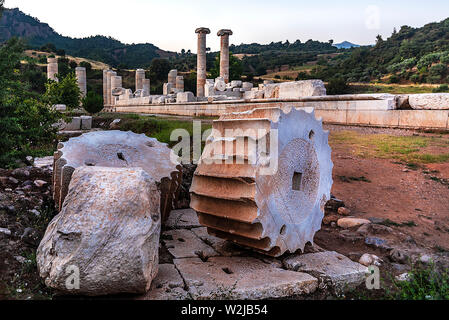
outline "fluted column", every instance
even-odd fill
[[[107,75],[109,70],[103,70],[103,105],[106,106],[107,104]]]
[[[48,62],[47,69],[47,77],[49,80],[58,81],[57,77],[56,76],[58,73],[58,63],[56,58],[47,58],[47,64]]]
[[[229,83],[229,36],[233,34],[232,30],[227,29],[223,29],[218,31],[217,35],[221,37],[221,42],[220,40],[221,45],[220,60],[220,77],[222,77],[226,83]]]
[[[198,28],[194,31],[198,34],[198,40],[197,44],[198,48],[197,53],[197,97],[204,97],[204,88],[206,81],[207,76],[206,73],[206,35],[210,33],[210,29],[206,28]]]
[[[78,85],[81,93],[81,96],[84,97],[86,96],[87,92],[86,68],[82,67],[76,67],[75,72],[77,80]]]
[[[142,90],[143,88],[143,81],[145,78],[145,70],[143,69],[138,69],[136,70],[135,81],[135,90]]]

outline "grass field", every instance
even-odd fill
[[[338,131],[330,133],[329,141],[331,145],[341,144],[350,148],[353,154],[364,158],[373,157],[379,158],[394,159],[403,162],[413,164],[421,164],[449,162],[449,135],[427,136],[393,136],[385,134],[373,134],[363,135],[354,131]]]

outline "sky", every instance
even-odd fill
[[[292,43],[298,39],[304,42],[310,39],[324,41],[332,40],[336,43],[347,41],[362,45],[373,44],[378,33],[387,39],[395,27],[399,30],[402,25],[418,27],[430,22],[440,21],[449,17],[449,0],[346,0],[342,1],[322,0],[318,1],[278,0],[164,0],[74,0],[5,0],[5,7],[10,8],[18,7],[22,11],[47,23],[57,32],[65,36],[76,37],[84,37],[96,35],[110,36],[125,43],[152,43],[162,49],[179,52],[183,49],[196,52],[196,37],[194,30],[198,27],[209,27],[212,33],[207,38],[207,46],[214,51],[219,50],[219,38],[215,35],[219,29],[232,29],[234,34],[230,37],[230,43],[237,45],[243,43],[267,43],[288,40]]]

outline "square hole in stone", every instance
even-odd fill
[[[298,172],[294,172],[292,180],[292,190],[301,191],[302,173]]]

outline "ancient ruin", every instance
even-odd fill
[[[251,247],[273,256],[279,256],[287,251],[293,253],[299,249],[303,250],[307,242],[313,243],[313,236],[320,228],[324,212],[324,205],[329,200],[332,183],[332,170],[331,151],[327,141],[328,132],[323,131],[321,121],[316,120],[314,114],[291,108],[282,110],[277,107],[225,114],[213,123],[213,134],[208,139],[200,163],[195,173],[191,189],[192,195],[191,206],[198,214],[200,223],[208,228],[208,232],[221,238],[227,239],[247,247]]]
[[[58,79],[56,76],[58,73],[58,63],[56,58],[52,57],[53,58],[48,57],[47,60],[48,65],[47,66],[47,79],[55,81],[58,81]]]
[[[173,206],[182,177],[179,165],[173,159],[172,151],[164,144],[153,138],[149,138],[143,134],[135,134],[131,132],[115,131],[100,131],[87,133],[59,144],[54,156],[54,168],[53,177],[54,199],[59,210],[63,209],[64,201],[68,193],[72,175],[76,168],[84,166],[95,167],[102,167],[125,168],[141,167],[156,181],[161,192],[161,206],[162,222],[166,219]]]
[[[81,93],[81,97],[85,97],[87,93],[87,87],[86,72],[86,68],[82,67],[77,67],[75,70],[75,72],[77,80],[78,85]]]

